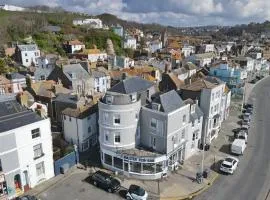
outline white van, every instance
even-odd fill
[[[231,145],[231,153],[239,155],[242,155],[243,154],[246,147],[246,143],[245,140],[241,139],[235,139],[233,143]]]

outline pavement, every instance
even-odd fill
[[[254,87],[247,101],[253,103],[254,107],[254,111],[253,118],[249,132],[248,139],[248,144],[243,156],[240,159],[240,165],[236,172],[233,176],[220,176],[213,186],[203,193],[195,198],[195,200],[243,200],[241,199],[250,200],[270,200],[270,159],[269,152],[270,136],[269,132],[270,128],[270,106],[269,102],[270,94],[270,76],[258,82]]]

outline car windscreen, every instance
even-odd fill
[[[226,168],[232,168],[232,166],[230,165],[224,164],[223,162],[222,166]]]
[[[145,194],[145,190],[139,187],[139,189],[138,187],[136,191],[135,192],[136,194],[140,196],[144,196]]]

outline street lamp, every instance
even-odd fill
[[[245,85],[246,87],[246,79],[244,79],[244,83],[243,94],[241,106],[241,113],[242,113],[245,101],[245,91],[246,93],[245,89],[246,91]]]

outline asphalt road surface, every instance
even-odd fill
[[[256,84],[252,91],[248,101],[253,103],[254,109],[253,119],[249,133],[247,148],[243,156],[240,156],[240,164],[234,175],[221,175],[210,189],[196,197],[195,200],[270,200],[270,77],[269,77],[262,80]]]

